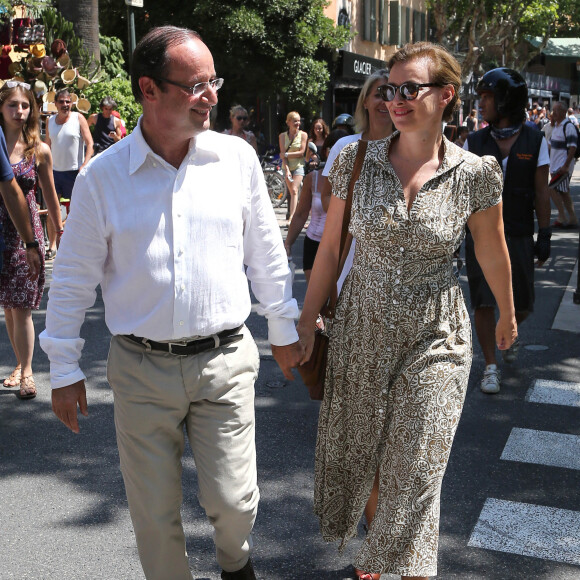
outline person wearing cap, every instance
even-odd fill
[[[102,112],[93,114],[88,118],[88,125],[92,128],[93,146],[95,154],[101,153],[115,143],[121,140],[122,136],[121,127],[121,120],[112,114],[117,107],[117,104],[113,98],[109,96],[105,96],[101,101],[99,105]]]
[[[245,323],[253,308],[248,281],[258,302],[256,310],[267,318],[272,355],[289,381],[302,355],[294,322],[299,309],[292,295],[290,268],[259,160],[251,146],[243,140],[210,131],[210,115],[224,81],[216,75],[212,54],[196,32],[167,25],[150,30],[138,43],[132,58],[132,91],[144,110],[134,131],[127,137],[99,155],[78,175],[71,212],[55,265],[47,309],[46,328],[40,336],[41,347],[49,355],[53,411],[71,431],[79,433],[78,409],[88,415],[85,377],[78,365],[84,341],[79,334],[87,309],[93,305],[97,285],[101,286],[108,328],[112,335],[106,374],[114,394],[115,424],[121,467],[141,563],[147,580],[192,580],[180,511],[182,492],[181,464],[186,432],[196,461],[200,501],[214,530],[214,540],[222,580],[256,580],[250,556],[253,544],[252,532],[259,501],[256,466],[254,388],[260,361],[258,349]]]
[[[344,113],[337,116],[334,120],[332,125],[332,129],[341,129],[347,132],[348,135],[355,135],[355,121],[353,117],[349,114]]]
[[[550,256],[550,199],[548,189],[549,153],[543,133],[525,123],[528,92],[525,80],[517,71],[506,68],[497,68],[486,73],[477,85],[482,118],[490,124],[483,129],[469,134],[464,148],[480,156],[493,155],[503,169],[504,181],[502,194],[504,231],[510,258],[516,320],[519,327],[534,309],[534,254],[537,258],[537,266],[541,266]],[[466,266],[472,304],[475,310],[475,327],[486,365],[480,387],[483,393],[494,394],[500,391],[500,372],[497,365],[495,335],[495,310],[496,302],[475,255],[473,238],[468,231],[466,238]],[[516,361],[519,347],[519,337],[509,349],[502,351],[503,362],[510,364]],[[534,210],[539,228],[537,239],[534,245]]]

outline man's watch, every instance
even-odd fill
[[[39,248],[39,241],[37,240],[33,240],[35,241],[27,242],[24,244],[26,249]]]

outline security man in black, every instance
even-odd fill
[[[550,257],[550,199],[548,187],[549,155],[543,133],[525,124],[525,111],[528,100],[527,86],[522,76],[513,69],[500,68],[488,71],[477,85],[481,114],[489,126],[469,135],[465,148],[480,156],[493,154],[504,171],[504,187],[502,195],[504,229],[512,270],[512,283],[518,327],[534,309],[534,253],[537,258],[536,265],[541,266]],[[495,338],[495,301],[475,256],[472,239],[468,231],[466,238],[466,265],[472,305],[475,310],[475,329],[484,355],[486,366],[481,383],[481,391],[490,394],[499,393],[501,376],[497,366]],[[509,364],[515,362],[519,348],[519,338],[508,351],[502,351],[503,361]],[[538,221],[538,237],[534,245],[534,210]]]

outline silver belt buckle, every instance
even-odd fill
[[[179,341],[175,342],[168,342],[168,351],[170,354],[174,354],[176,356],[188,356],[184,354],[173,353],[172,348],[173,346],[177,346],[186,347],[187,345],[187,341]]]

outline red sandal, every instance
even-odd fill
[[[355,578],[358,580],[380,580],[381,574],[378,574],[368,573],[355,568]]]

